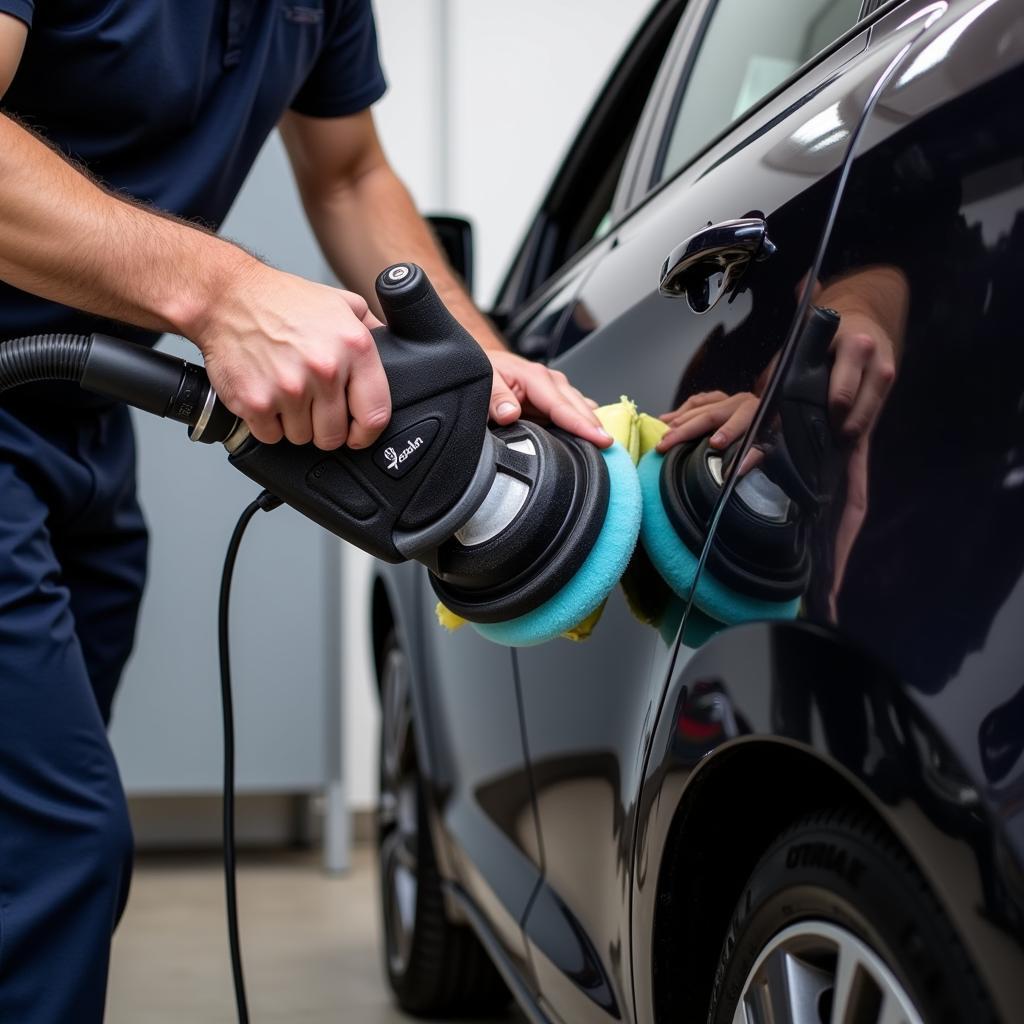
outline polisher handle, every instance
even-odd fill
[[[257,441],[218,399],[203,367],[108,335],[42,335],[19,338],[0,344],[0,392],[38,380],[67,380],[152,413],[190,424],[192,440],[224,440],[232,464],[275,496],[332,532],[381,559],[398,562],[414,557],[433,565],[436,549],[471,517],[485,497],[495,474],[493,443],[487,425],[492,379],[491,363],[484,351],[450,314],[421,269],[409,263],[387,267],[377,279],[377,293],[389,324],[372,331],[390,388],[393,416],[381,439],[371,449],[324,452],[312,445],[296,446],[284,441],[268,446]]]
[[[491,362],[482,349],[448,311],[420,267],[405,262],[385,269],[378,277],[375,288],[388,324],[372,331],[389,384],[392,401],[392,418],[379,441],[369,449],[325,452],[312,445],[296,446],[284,441],[267,446],[250,437],[230,454],[231,463],[267,490],[325,528],[384,561],[399,562],[415,556],[427,559],[427,549],[447,539],[471,516],[493,478],[493,466],[486,457],[487,425],[492,376]]]

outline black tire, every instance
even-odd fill
[[[384,964],[388,980],[400,1008],[420,1017],[491,1015],[508,1005],[510,993],[471,929],[448,921],[429,825],[424,788],[418,767],[414,738],[408,665],[405,654],[393,633],[386,639],[381,664],[381,689],[380,800],[378,806],[378,844]]]
[[[731,1024],[754,966],[763,961],[757,993],[752,985],[750,998],[770,1001],[770,956],[775,949],[790,957],[795,946],[813,970],[821,969],[818,1012],[827,1023],[836,986],[829,988],[828,972],[838,969],[813,942],[814,933],[853,938],[849,945],[834,948],[867,951],[870,966],[872,953],[881,966],[878,977],[862,982],[849,1001],[858,1005],[853,1020],[876,1020],[878,992],[901,992],[925,1024],[984,1024],[997,1019],[952,926],[925,881],[893,836],[876,819],[848,810],[821,812],[802,818],[780,835],[752,872],[737,905],[718,960],[708,1024]],[[887,975],[894,988],[874,982]]]

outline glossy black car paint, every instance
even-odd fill
[[[932,884],[1002,1017],[1010,1022],[1024,1001],[1022,895],[1024,761],[1024,348],[1013,287],[1024,278],[1024,121],[1015,108],[1024,90],[1024,16],[1014,1],[886,3],[711,144],[678,174],[651,191],[672,96],[710,4],[688,3],[631,145],[612,208],[615,224],[508,318],[512,342],[553,355],[579,388],[606,402],[626,390],[645,410],[664,412],[699,390],[745,391],[773,371],[746,444],[771,445],[777,393],[812,287],[854,281],[865,268],[895,267],[910,295],[896,379],[865,449],[843,454],[846,473],[808,532],[814,570],[797,622],[731,626],[696,650],[686,645],[685,604],[669,607],[660,632],[635,621],[616,592],[591,640],[508,652],[465,630],[449,637],[433,621],[433,595],[419,569],[392,566],[381,572],[374,600],[374,634],[380,640],[393,621],[413,664],[417,743],[433,801],[433,826],[454,913],[471,919],[532,1017],[572,1020],[703,1020],[715,962],[735,899],[760,852],[803,810],[860,803],[887,822]],[[657,293],[658,271],[670,250],[702,227],[754,213],[764,218],[776,255],[747,269],[739,292],[701,315]]]

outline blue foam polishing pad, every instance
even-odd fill
[[[556,638],[585,619],[598,608],[618,582],[627,567],[638,537],[641,515],[641,495],[636,470],[628,452],[617,442],[602,452],[609,476],[609,498],[602,529],[580,569],[558,592],[533,611],[506,622],[470,624],[478,633],[495,643],[513,647],[534,646]]]
[[[691,551],[676,531],[663,507],[660,488],[660,479],[664,456],[652,450],[639,461],[638,474],[642,495],[642,514],[641,541],[652,562],[665,581],[681,597],[688,598],[693,589],[697,571],[699,554]],[[701,573],[693,598],[694,604],[714,620],[726,624],[773,619],[791,619],[796,617],[800,603],[799,598],[781,602],[769,601],[741,594],[721,583],[706,569]]]

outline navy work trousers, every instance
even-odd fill
[[[30,413],[0,404],[0,1024],[91,1024],[103,1018],[111,935],[126,902],[131,871],[132,837],[123,790],[106,731],[113,695],[132,645],[146,568],[146,529],[135,497],[134,442],[127,408],[57,410],[50,404],[45,411]]]

